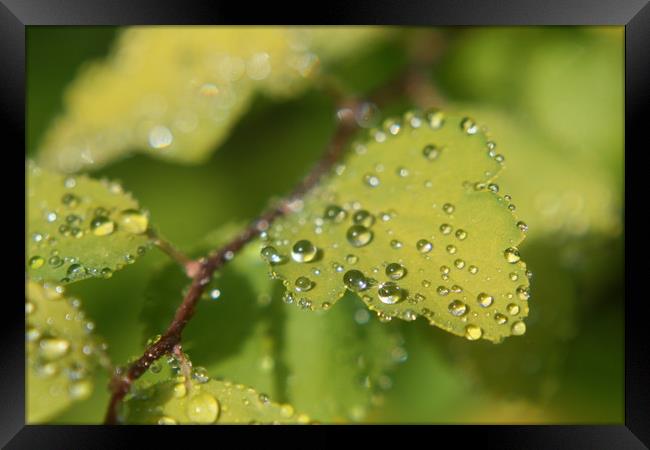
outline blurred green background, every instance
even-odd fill
[[[623,209],[624,32],[622,27],[533,27],[527,28],[474,28],[406,29],[358,56],[331,69],[352,92],[362,95],[396,75],[408,60],[409,45],[426,38],[435,57],[430,79],[444,106],[467,110],[491,128],[507,163],[500,184],[512,193],[522,217],[532,226],[520,252],[534,274],[527,335],[497,345],[483,342],[471,343],[419,322],[389,325],[403,333],[407,358],[392,375],[392,387],[365,420],[369,422],[446,423],[622,423],[624,418]],[[291,101],[279,102],[260,97],[206,164],[182,167],[138,154],[93,173],[121,181],[150,212],[161,234],[182,248],[190,249],[209,231],[223,224],[250,219],[266,206],[270,198],[288,192],[320,155],[335,127],[334,103],[324,92],[314,89]],[[106,55],[119,29],[111,27],[27,27],[27,157],[35,156],[41,137],[61,109],[64,90],[85,63]],[[97,322],[97,332],[108,341],[111,359],[119,364],[142,352],[143,325],[139,318],[151,272],[167,258],[152,250],[138,263],[119,272],[110,280],[92,280],[71,285],[69,291],[83,298],[85,310]],[[103,379],[91,398],[79,403],[55,419],[55,423],[99,423],[109,397]],[[400,112],[405,105],[398,103],[387,111]],[[544,195],[565,200],[549,204]]]

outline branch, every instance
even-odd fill
[[[342,108],[343,113],[339,114],[339,126],[322,158],[288,196],[249,224],[237,237],[208,257],[202,258],[196,262],[198,266],[194,272],[190,286],[167,329],[158,340],[147,348],[142,356],[128,367],[125,372],[116,372],[109,386],[112,392],[105,420],[106,424],[117,424],[117,411],[119,404],[128,392],[133,382],[145,372],[153,362],[166,354],[173,352],[175,347],[180,343],[183,330],[194,313],[195,307],[214,273],[233,258],[235,254],[270,226],[275,219],[290,212],[294,211],[296,202],[318,183],[319,179],[330,170],[340,158],[347,142],[356,129],[353,112],[359,105],[355,102],[351,102]],[[173,247],[158,244],[160,248],[169,253]],[[189,273],[187,261],[175,259],[181,261]]]
[[[290,194],[250,223],[241,233],[230,242],[215,252],[197,261],[191,260],[177,250],[170,244],[154,235],[156,245],[184,267],[186,272],[192,279],[191,285],[176,312],[172,321],[162,336],[145,350],[144,354],[124,371],[116,371],[109,385],[112,393],[105,419],[106,424],[117,424],[117,411],[120,403],[129,391],[133,383],[137,379],[159,358],[169,353],[181,354],[180,345],[183,330],[193,315],[196,305],[215,272],[234,258],[235,254],[269,227],[274,220],[295,210],[296,203],[319,182],[322,176],[330,171],[342,155],[346,144],[357,129],[354,115],[363,102],[354,98],[343,103],[337,113],[339,121],[338,127],[323,156]],[[440,102],[440,98],[429,82],[426,69],[427,63],[415,57],[415,64],[408,65],[403,73],[373,96],[376,103],[385,104],[394,101],[397,97],[405,95],[418,106],[434,104]],[[337,92],[338,86],[329,84],[327,88]],[[341,99],[340,90],[335,97]]]

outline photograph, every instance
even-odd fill
[[[25,26],[25,424],[30,425],[165,425],[296,424],[625,425],[625,183],[626,31],[624,25],[544,26],[250,26],[236,25],[41,26]]]

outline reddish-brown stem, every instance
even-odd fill
[[[161,337],[147,348],[142,356],[128,367],[124,373],[116,373],[110,384],[112,394],[104,423],[111,424],[117,423],[117,412],[120,402],[128,392],[133,382],[137,379],[158,359],[166,354],[173,352],[175,347],[180,343],[183,330],[193,314],[197,303],[215,271],[232,259],[235,254],[267,228],[277,218],[293,210],[292,205],[317,184],[320,178],[331,169],[340,158],[346,143],[356,129],[352,114],[339,114],[339,126],[323,157],[289,195],[249,224],[238,236],[213,254],[199,260],[189,288],[176,312],[172,321]],[[343,111],[354,111],[357,106],[355,102],[344,106]],[[189,264],[185,263],[186,271]]]
[[[195,307],[215,271],[219,269],[233,258],[235,254],[270,226],[275,219],[293,211],[296,202],[315,186],[324,174],[328,173],[340,159],[346,144],[356,130],[355,113],[360,105],[360,101],[353,99],[341,105],[337,115],[339,119],[338,127],[323,156],[308,174],[294,189],[290,194],[249,224],[238,236],[214,253],[195,261],[188,258],[177,250],[170,244],[154,236],[157,240],[156,245],[175,260],[181,264],[192,281],[169,326],[159,339],[147,347],[143,355],[137,360],[128,366],[124,372],[116,372],[109,386],[112,393],[105,419],[106,424],[116,424],[119,404],[129,391],[133,382],[137,379],[159,358],[169,353],[183,355],[180,346],[182,332],[194,313]],[[410,66],[396,79],[374,96],[376,103],[383,104],[391,102],[399,95],[406,95],[417,105],[433,103],[439,99],[422,70],[423,63]],[[337,86],[329,86],[336,91]]]

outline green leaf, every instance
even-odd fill
[[[307,309],[327,309],[349,289],[357,292],[369,308],[382,317],[413,320],[420,314],[434,325],[471,340],[482,338],[497,342],[506,336],[524,334],[525,326],[522,320],[528,313],[528,280],[517,247],[524,237],[526,226],[517,220],[509,208],[509,198],[500,196],[494,180],[501,167],[502,156],[491,150],[493,143],[486,140],[480,126],[471,119],[432,110],[425,118],[408,112],[401,121],[389,119],[364,142],[356,144],[347,157],[320,186],[305,197],[303,208],[273,224],[269,232],[268,245],[261,253],[270,263],[274,277],[282,279],[287,289],[287,300]]]
[[[247,109],[256,91],[282,99],[294,96],[303,91],[318,74],[319,64],[326,66],[340,57],[354,55],[387,32],[374,27],[308,29],[263,27],[257,28],[227,27],[131,27],[122,34],[111,56],[105,61],[89,66],[69,89],[65,97],[65,112],[46,135],[39,156],[42,165],[66,172],[98,168],[135,150],[168,160],[187,164],[203,162],[228,135],[230,130]]]
[[[356,422],[362,420],[371,409],[380,405],[385,391],[390,387],[389,373],[397,364],[405,360],[406,352],[402,346],[399,334],[372,317],[362,303],[352,295],[347,295],[337,307],[330,310],[311,313],[289,307],[285,321],[283,360],[288,369],[287,398],[298,409],[323,422],[332,423]]]
[[[45,170],[29,162],[27,170],[28,185],[27,190],[28,218],[27,243],[27,268],[30,278],[36,281],[45,280],[67,283],[91,277],[110,277],[113,272],[133,262],[146,251],[150,241],[146,233],[149,222],[148,213],[140,210],[138,204],[129,193],[125,193],[120,184],[93,180],[85,176],[68,177]]]
[[[226,381],[210,380],[204,383],[192,382],[188,391],[183,376],[175,380],[164,381],[147,388],[139,390],[124,402],[121,419],[122,423],[137,424],[158,424],[163,425],[186,424],[305,424],[310,422],[309,417],[303,414],[297,414],[291,405],[274,403],[265,395],[257,393],[254,389]]]
[[[103,346],[92,334],[94,323],[88,320],[80,309],[80,300],[64,297],[64,290],[61,286],[48,284],[42,285],[29,280],[26,284],[26,325],[27,421],[31,423],[45,421],[66,408],[73,402],[87,399],[94,387],[93,377],[100,363],[106,364]]]
[[[321,421],[360,420],[375,400],[380,397],[382,381],[403,354],[397,335],[371,318],[366,309],[352,296],[339,307],[320,315],[310,315],[282,304],[279,286],[269,278],[267,265],[259,258],[260,242],[252,242],[218,273],[208,286],[204,298],[197,307],[197,312],[183,333],[183,348],[191,357],[193,362],[215,376],[235,380],[255,387],[261,392],[291,403],[300,410]],[[141,317],[145,325],[145,337],[151,337],[165,329],[180,301],[182,288],[188,284],[187,278],[175,264],[170,263],[160,269],[151,279]],[[234,224],[225,226],[210,234],[194,254],[198,256],[222,245],[242,228]]]

